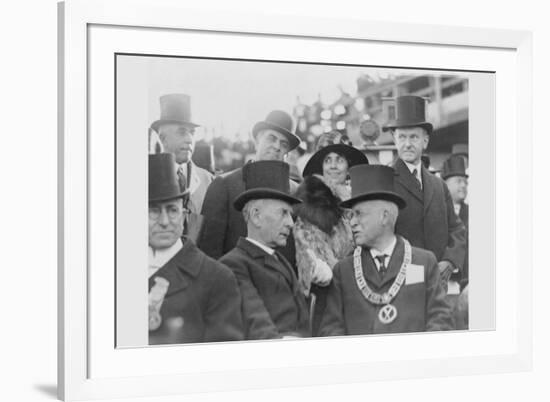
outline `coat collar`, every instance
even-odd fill
[[[188,283],[187,276],[197,277],[202,267],[205,256],[195,245],[190,239],[185,239],[183,246],[179,252],[153,275],[149,279],[149,291],[154,284],[154,278],[158,276],[165,278],[170,283],[166,297],[187,287]]]
[[[395,181],[405,188],[409,192],[420,201],[423,202],[423,192],[418,183],[416,179],[412,174],[404,162],[399,157],[394,164],[394,168],[396,173]],[[422,178],[423,183],[425,183],[424,169],[421,166]]]
[[[290,284],[296,284],[296,281],[292,277],[292,273],[290,265],[281,254],[276,251],[274,255],[270,255],[265,251],[256,245],[250,242],[244,238],[240,237],[236,246],[248,254],[252,258],[256,260],[262,260],[262,263],[266,268],[274,270],[282,274]]]

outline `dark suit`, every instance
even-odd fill
[[[449,191],[443,180],[435,176],[422,167],[422,190],[418,182],[401,159],[397,159],[394,167],[396,171],[395,184],[395,191],[404,198],[407,204],[405,208],[400,210],[395,229],[395,233],[403,236],[414,246],[432,251],[438,261],[446,260],[452,262],[455,268],[462,269],[466,250],[466,232],[464,224],[456,216]]]
[[[459,213],[459,217],[464,224],[466,228],[466,251],[463,266],[462,272],[457,273],[452,275],[450,278],[460,283],[461,290],[468,284],[469,276],[469,263],[468,242],[469,244],[468,235],[469,207],[468,204],[463,203],[462,201]]]
[[[391,303],[397,310],[397,318],[389,324],[383,324],[378,317],[380,306],[367,301],[357,284],[353,263],[353,256],[347,257],[335,266],[333,280],[330,286],[325,312],[321,324],[320,335],[324,336],[414,332],[444,330],[449,330],[455,328],[450,308],[445,299],[445,291],[442,285],[436,259],[432,252],[412,247],[412,264],[423,266],[423,274],[408,283],[407,279]],[[369,287],[375,292],[381,294],[388,291],[393,283],[402,265],[404,253],[404,244],[402,239],[398,236],[395,248],[389,262],[387,274],[382,279],[368,250],[362,250],[362,271]]]
[[[211,183],[206,193],[201,214],[205,217],[200,239],[197,244],[199,248],[212,258],[218,259],[236,246],[239,237],[247,235],[247,228],[242,213],[234,209],[233,203],[236,197],[245,191],[245,184],[242,177],[242,168],[220,175]],[[293,238],[289,237],[286,247],[281,248],[281,252],[294,268],[295,265],[295,251]],[[291,192],[298,187],[294,182],[291,186]]]
[[[149,291],[155,283],[154,277],[163,277],[170,283],[160,311],[163,322],[158,330],[149,332],[149,344],[205,342],[240,340],[244,339],[241,311],[241,300],[237,282],[231,271],[224,265],[208,257],[195,246],[190,240],[186,240],[181,250],[153,275],[149,279]],[[171,318],[183,318],[183,326],[179,328],[170,328]]]
[[[298,281],[293,269],[281,254],[271,255],[244,238],[240,238],[235,248],[219,260],[232,269],[238,281],[242,297],[242,307],[247,339],[263,339],[280,338],[286,335],[303,336],[309,336],[309,314],[305,298],[299,288]]]

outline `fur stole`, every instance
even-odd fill
[[[338,225],[342,217],[343,211],[339,206],[340,200],[332,191],[320,178],[313,176],[307,176],[297,189],[295,196],[303,201],[301,204],[297,204],[295,208],[295,214],[304,221],[312,224],[316,226],[324,232],[330,235],[334,227]]]

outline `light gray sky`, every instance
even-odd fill
[[[193,121],[203,127],[197,131],[198,137],[215,132],[234,138],[237,132],[246,137],[256,122],[264,119],[271,110],[280,109],[292,113],[298,96],[303,103],[310,104],[316,101],[319,95],[324,103],[330,104],[340,97],[339,87],[353,95],[356,93],[356,79],[363,73],[369,73],[374,79],[380,74],[386,74],[391,70],[340,66],[312,65],[295,64],[174,58],[150,57],[148,61],[148,82],[142,84],[149,85],[149,110],[151,122],[160,116],[159,96],[169,93],[184,93],[190,95]]]

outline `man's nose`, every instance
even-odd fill
[[[169,218],[167,213],[165,209],[161,209],[161,211],[158,221],[160,225],[164,226],[168,225],[169,221]]]

